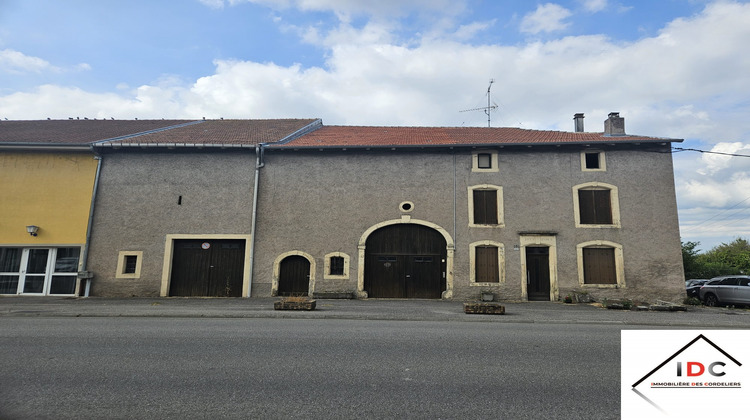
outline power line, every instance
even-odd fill
[[[719,152],[702,150],[699,149],[687,148],[672,147],[672,150],[677,152],[690,151],[711,154],[715,154],[728,156],[739,157],[750,157],[750,155],[730,153]]]

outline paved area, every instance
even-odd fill
[[[590,304],[565,304],[557,302],[503,302],[506,308],[506,315],[471,315],[463,313],[463,303],[458,301],[377,299],[359,300],[318,299],[316,311],[278,311],[273,309],[274,298],[71,298],[18,296],[0,298],[0,317],[125,317],[238,318],[338,319],[479,322],[508,323],[563,323],[586,324],[613,324],[651,326],[671,326],[705,328],[750,328],[750,309],[689,307],[687,312],[629,311],[604,309]]]

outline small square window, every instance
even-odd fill
[[[123,274],[132,274],[136,273],[138,258],[136,255],[126,255],[125,257]]]
[[[586,169],[600,169],[599,154],[598,152],[594,152],[592,153],[585,153],[585,165]]]
[[[136,278],[140,278],[141,274],[143,251],[120,251],[118,257],[117,269],[116,274],[116,278],[128,278],[132,279]]]
[[[499,163],[498,152],[494,151],[476,151],[472,153],[472,172],[497,172],[500,170],[498,169]]]
[[[339,256],[335,256],[330,258],[330,270],[329,275],[344,275],[344,258]]]
[[[601,151],[594,151],[591,150],[587,151],[580,151],[581,167],[582,171],[606,171],[606,165],[605,152]]]
[[[477,157],[477,167],[481,169],[491,169],[492,167],[492,155],[489,153],[479,153]]]

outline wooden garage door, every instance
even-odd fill
[[[174,242],[170,288],[170,296],[240,297],[242,292],[245,249],[245,240],[199,240],[175,240]]]
[[[425,226],[413,224],[400,224],[385,227],[373,232],[366,241],[365,272],[365,290],[371,298],[420,298],[439,299],[446,287],[445,273],[446,242],[442,235],[434,229]]]

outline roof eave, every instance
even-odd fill
[[[665,143],[682,142],[683,139],[652,138],[650,139],[631,139],[627,140],[614,137],[609,137],[604,141],[600,140],[594,141],[550,142],[499,143],[465,143],[443,144],[409,144],[387,145],[312,145],[274,144],[268,144],[267,148],[277,150],[303,150],[328,149],[332,150],[339,149],[396,149],[415,148],[419,149],[426,148],[470,148],[493,147],[524,147],[547,146],[563,146],[572,145],[577,146],[584,145],[588,146],[598,144],[631,144],[654,143]]]
[[[46,151],[91,151],[91,147],[89,143],[81,144],[50,143],[12,142],[10,143],[0,143],[0,149],[7,150],[23,150]]]

